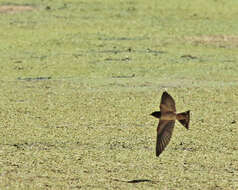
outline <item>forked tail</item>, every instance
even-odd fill
[[[176,117],[179,122],[187,129],[189,129],[190,114],[190,111],[185,111],[187,112],[178,113]]]

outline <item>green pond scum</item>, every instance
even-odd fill
[[[198,0],[194,1],[180,0],[137,0],[53,0],[49,1],[37,0],[1,0],[0,5],[0,189],[34,190],[57,189],[89,189],[154,189],[169,190],[173,189],[190,190],[238,190],[238,33],[238,0]],[[155,152],[157,120],[149,115],[155,110],[159,110],[160,99],[164,90],[172,95],[180,112],[190,110],[190,130],[185,130],[177,121],[170,143],[162,154],[157,159]]]

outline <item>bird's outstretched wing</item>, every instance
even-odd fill
[[[176,112],[175,102],[173,98],[165,91],[166,92],[163,92],[161,99],[160,106],[160,110],[162,113],[165,112]]]
[[[169,143],[172,135],[173,129],[175,124],[175,120],[169,120],[171,121],[165,120],[160,120],[158,126],[157,130],[157,134],[156,151],[156,156],[158,156],[162,153],[165,148]]]

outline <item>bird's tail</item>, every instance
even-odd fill
[[[179,113],[176,115],[176,119],[187,129],[189,129],[190,114],[190,111],[186,111],[186,112]]]

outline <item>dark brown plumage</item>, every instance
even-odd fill
[[[160,105],[160,111],[153,112],[151,115],[157,118],[159,118],[159,123],[157,129],[157,133],[156,152],[156,156],[158,156],[162,153],[165,148],[169,143],[172,135],[176,119],[187,129],[189,129],[190,111],[180,113],[176,114],[176,109],[175,102],[171,96],[165,91],[162,95]]]

